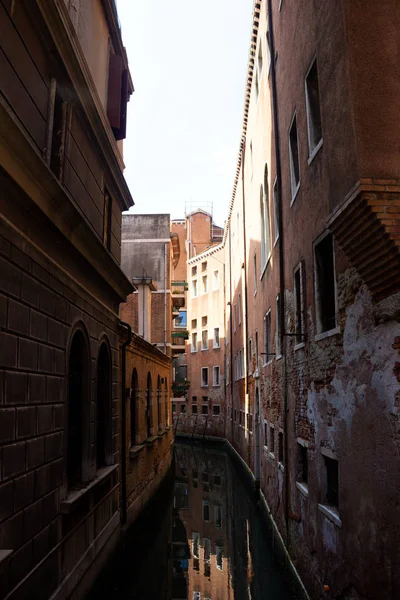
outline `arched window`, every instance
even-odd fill
[[[260,189],[260,202],[261,224],[261,251],[262,267],[264,267],[270,255],[271,248],[270,235],[270,223],[269,200],[268,168],[268,164],[265,164],[264,175],[264,182]]]
[[[137,418],[137,413],[138,387],[138,377],[136,368],[134,368],[132,374],[131,388],[130,409],[130,423],[131,429],[130,434],[131,442],[131,446],[135,446],[136,442]]]
[[[161,397],[162,393],[161,388],[161,380],[160,376],[158,376],[157,381],[157,421],[158,431],[162,431],[162,412]]]
[[[96,409],[96,467],[99,469],[111,463],[112,445],[112,396],[111,373],[111,361],[109,347],[105,342],[102,342],[100,348],[97,364],[97,386]]]
[[[90,360],[88,339],[82,329],[77,329],[73,336],[69,352],[68,369],[68,421],[67,444],[67,476],[69,489],[80,483],[89,479],[89,462],[88,458],[89,438],[90,402]]]
[[[146,401],[146,417],[147,433],[147,437],[153,436],[153,422],[152,399],[152,382],[151,375],[149,372],[147,378]]]

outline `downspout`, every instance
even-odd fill
[[[121,377],[121,476],[121,522],[123,526],[127,520],[126,475],[126,396],[125,398],[126,390],[126,347],[131,343],[132,335],[131,327],[127,322],[120,321],[120,325],[126,329],[128,333],[128,339],[122,344]]]
[[[283,358],[284,371],[283,382],[284,408],[284,456],[285,478],[285,496],[284,503],[286,530],[286,545],[289,549],[289,494],[290,490],[288,448],[288,405],[287,354],[285,330],[285,275],[284,252],[283,214],[282,207],[282,179],[280,145],[277,91],[275,60],[275,52],[272,7],[272,0],[267,0],[269,38],[270,42],[271,67],[272,99],[276,172],[278,200],[279,255],[280,297],[280,341]]]
[[[165,355],[167,353],[166,349],[167,347],[167,301],[166,297],[167,273],[166,269],[167,259],[167,245],[165,242],[164,247],[164,351]]]

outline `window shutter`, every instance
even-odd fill
[[[121,96],[123,63],[121,57],[115,54],[110,54],[109,66],[108,89],[107,114],[110,124],[113,129],[119,129],[121,121],[121,108],[122,100]]]

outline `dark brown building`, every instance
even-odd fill
[[[83,593],[112,548],[119,531],[118,464],[119,337],[119,305],[133,289],[120,268],[121,240],[121,213],[133,204],[123,176],[122,141],[125,135],[127,101],[133,90],[114,2],[18,1],[0,0],[0,370],[0,596],[10,598],[64,598]]]

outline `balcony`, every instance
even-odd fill
[[[379,301],[400,290],[400,181],[392,180],[382,180],[362,179],[352,191],[344,203],[331,216],[328,222],[329,227],[337,241],[368,287],[374,300]]]

